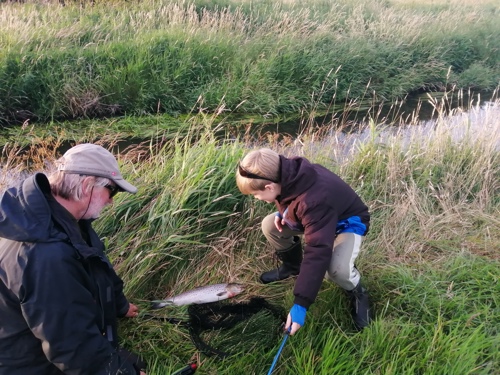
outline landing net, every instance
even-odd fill
[[[188,306],[189,320],[188,327],[192,341],[198,350],[206,355],[224,358],[232,355],[248,353],[256,349],[272,349],[282,336],[285,319],[285,310],[272,305],[262,298],[256,297],[246,302],[232,303],[228,300],[204,304],[192,305]]]

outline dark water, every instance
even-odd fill
[[[389,125],[379,135],[382,141],[397,133],[404,141],[415,135],[415,131],[421,132],[421,137],[432,134],[438,117],[447,114],[447,124],[453,127],[453,137],[459,139],[467,132],[484,130],[484,126],[491,126],[491,136],[496,140],[496,144],[500,149],[500,131],[497,124],[500,117],[500,102],[495,93],[477,93],[455,94],[435,93],[414,96],[403,101],[389,104],[376,104],[354,102],[339,108],[339,110],[326,114],[314,116],[307,120],[275,121],[265,122],[255,126],[249,133],[250,139],[261,140],[263,135],[271,133],[281,136],[287,135],[294,139],[298,139],[309,130],[317,131],[323,128],[329,130],[323,134],[328,138],[342,123],[342,129],[347,130],[334,135],[341,138],[343,150],[339,150],[340,154],[346,155],[352,152],[352,146],[356,143],[363,142],[370,137],[370,130],[365,126],[372,118],[377,125]],[[15,167],[11,166],[7,167],[0,161],[0,193],[7,187],[27,176],[23,166]],[[144,140],[137,138],[118,141],[112,149],[112,153],[119,153],[142,142],[151,142],[150,138]],[[62,154],[73,145],[69,141],[61,144],[58,152]],[[321,139],[317,139],[317,148],[323,147]],[[244,129],[235,129],[241,134]]]
[[[265,124],[255,129],[261,134],[268,132],[286,134],[296,136],[310,129],[319,129],[323,127],[340,127],[350,130],[360,125],[364,125],[372,119],[377,124],[384,124],[398,126],[410,125],[428,121],[436,120],[440,115],[447,114],[457,109],[465,110],[477,106],[483,106],[499,97],[497,92],[460,92],[450,93],[445,92],[425,93],[409,96],[402,100],[395,102],[374,103],[370,100],[358,101],[338,105],[326,114],[319,114],[309,119],[292,120]]]

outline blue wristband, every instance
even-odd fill
[[[282,216],[279,211],[275,213],[275,216],[280,217],[278,218],[282,219]]]
[[[307,311],[305,307],[295,304],[291,308],[290,312],[292,323],[296,323],[300,325],[300,326],[304,326],[306,314]]]

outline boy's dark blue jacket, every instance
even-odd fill
[[[96,375],[121,374],[125,375],[138,373],[131,364],[123,363],[117,353],[117,316],[126,315],[129,304],[122,291],[123,284],[104,254],[104,246],[87,220],[78,222],[51,196],[49,182],[44,174],[37,174],[26,180],[18,187],[7,190],[0,199],[0,375],[54,374]],[[86,242],[81,236],[85,232]]]
[[[281,167],[281,193],[277,200],[278,209],[282,217],[285,213],[286,220],[296,223],[304,232],[305,248],[299,275],[296,281],[294,291],[295,298],[294,303],[308,308],[314,301],[320,288],[331,259],[333,246],[339,221],[354,217],[358,217],[366,229],[363,234],[367,234],[369,227],[370,215],[367,207],[353,189],[338,176],[323,166],[310,163],[307,159],[299,157],[289,158],[280,155]]]

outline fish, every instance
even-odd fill
[[[178,306],[209,303],[231,298],[239,294],[245,289],[244,285],[236,283],[223,283],[219,284],[215,284],[196,288],[171,297],[163,300],[155,300],[151,301],[151,309],[159,309],[164,307],[173,305]]]

